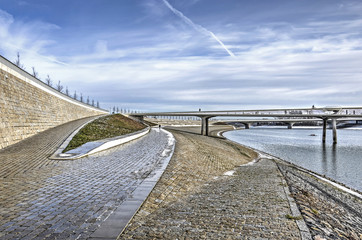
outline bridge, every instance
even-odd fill
[[[209,130],[209,119],[216,117],[222,117],[233,118],[240,117],[244,119],[235,121],[243,122],[247,129],[250,123],[255,122],[271,121],[276,122],[283,122],[288,124],[288,128],[292,128],[292,125],[297,122],[323,121],[323,133],[322,141],[326,142],[326,136],[327,122],[332,121],[333,143],[337,143],[337,122],[351,120],[357,121],[362,120],[361,107],[312,107],[310,108],[296,108],[274,109],[235,110],[213,111],[202,111],[176,112],[160,112],[138,113],[133,113],[128,116],[133,117],[143,120],[146,117],[174,116],[197,117],[201,119],[201,135],[208,136]]]
[[[257,123],[274,123],[278,122],[279,123],[283,123],[287,125],[288,127],[288,129],[292,129],[293,125],[297,123],[305,123],[322,121],[322,119],[237,119],[233,120],[221,120],[222,122],[231,123],[239,123],[243,125],[244,125],[245,129],[249,129],[252,124]]]
[[[225,120],[220,120],[220,122],[231,123],[236,124],[240,124],[244,125],[245,129],[249,129],[252,124],[257,123],[283,123],[287,125],[288,129],[292,129],[295,124],[298,123],[322,122],[324,120],[320,119],[270,119],[247,119],[243,118],[245,119]],[[339,122],[349,122],[353,121],[357,122],[362,121],[360,118],[337,118],[336,120],[337,124]]]

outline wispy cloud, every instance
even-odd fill
[[[192,20],[187,17],[181,12],[173,7],[167,0],[163,0],[163,1],[168,8],[176,15],[181,18],[184,22],[192,27],[199,32],[210,36],[220,44],[221,46],[230,56],[235,57],[234,53],[225,46],[224,44],[215,34],[204,27],[198,24],[195,24]]]
[[[139,11],[134,13],[134,17],[129,19],[129,28],[121,27],[117,30],[105,28],[97,31],[89,30],[80,26],[74,32],[74,26],[61,25],[62,31],[51,23],[21,20],[7,12],[0,10],[0,53],[14,61],[18,50],[28,70],[34,66],[43,79],[49,73],[54,82],[61,81],[72,93],[76,90],[99,100],[103,107],[117,106],[148,111],[159,111],[203,109],[229,109],[283,106],[340,105],[362,102],[362,70],[360,66],[362,51],[361,17],[352,17],[348,20],[330,17],[312,18],[297,22],[259,22],[245,26],[241,24],[240,13],[227,20],[220,20],[219,16],[224,14],[218,7],[216,11],[221,15],[208,14],[203,16],[203,20],[217,33],[217,37],[208,30],[192,21],[194,14],[203,14],[203,10],[193,8],[188,18],[164,0],[162,4],[158,1],[145,0],[141,10],[150,14],[139,21]],[[170,22],[173,17],[186,28],[182,31]],[[205,48],[205,38],[213,45]],[[222,39],[227,45],[222,44],[214,37]],[[151,2],[157,11],[151,11]],[[233,22],[231,26],[226,26],[225,22]],[[136,24],[132,25],[132,20],[138,20]],[[221,54],[228,57],[217,57]],[[202,0],[197,4],[205,4]],[[148,22],[142,26],[142,21]],[[195,34],[195,30],[202,34]]]
[[[33,21],[24,23],[20,21],[16,21],[12,15],[0,9],[0,41],[1,43],[0,48],[0,52],[6,56],[16,56],[16,52],[20,52],[23,60],[36,63],[40,58],[44,61],[53,61],[59,64],[64,64],[53,57],[42,54],[40,54],[45,48],[56,43],[56,42],[47,36],[49,32],[60,29],[60,27],[56,25],[40,21]]]

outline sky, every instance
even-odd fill
[[[105,109],[116,106],[120,109],[130,109],[140,111],[182,111],[209,110],[305,107],[318,106],[359,106],[362,101],[362,0],[259,0],[51,0],[0,0],[0,55],[14,62],[19,51],[21,62],[30,73],[33,66],[43,81],[49,74],[54,86],[58,81],[72,93],[76,92],[100,102],[100,106]]]

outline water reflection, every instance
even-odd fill
[[[338,135],[339,139],[337,144],[333,144],[331,131],[327,131],[326,141],[323,145],[322,139],[313,137],[321,134],[321,129],[294,129],[290,130],[286,129],[268,128],[253,129],[228,132],[224,134],[227,138],[240,143],[263,151],[279,157],[286,160],[313,171],[329,177],[345,184],[351,187],[362,191],[362,175],[360,170],[362,169],[362,130],[356,130],[338,129]]]
[[[324,141],[322,144],[322,166],[323,172],[327,172],[327,157],[326,144]]]
[[[331,156],[332,162],[332,174],[336,176],[337,176],[338,172],[337,171],[337,146],[338,145],[334,144],[332,146],[332,158]]]
[[[329,171],[330,172],[334,175],[336,175],[338,174],[337,169],[337,155],[338,157],[337,150],[337,146],[338,145],[334,144],[331,146],[326,146],[326,143],[322,143],[321,152],[322,173],[326,175]]]

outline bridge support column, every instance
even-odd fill
[[[210,117],[201,117],[202,124],[201,125],[201,135],[208,136],[209,129],[208,122]]]
[[[292,129],[292,128],[294,124],[295,123],[288,123],[288,129]]]
[[[324,144],[326,140],[326,133],[327,123],[327,119],[324,118],[323,121],[323,133],[322,140]]]
[[[333,135],[333,144],[336,144],[337,142],[337,131],[336,124],[336,120],[334,117],[332,120]]]
[[[242,123],[245,127],[245,129],[250,129],[250,123]]]

